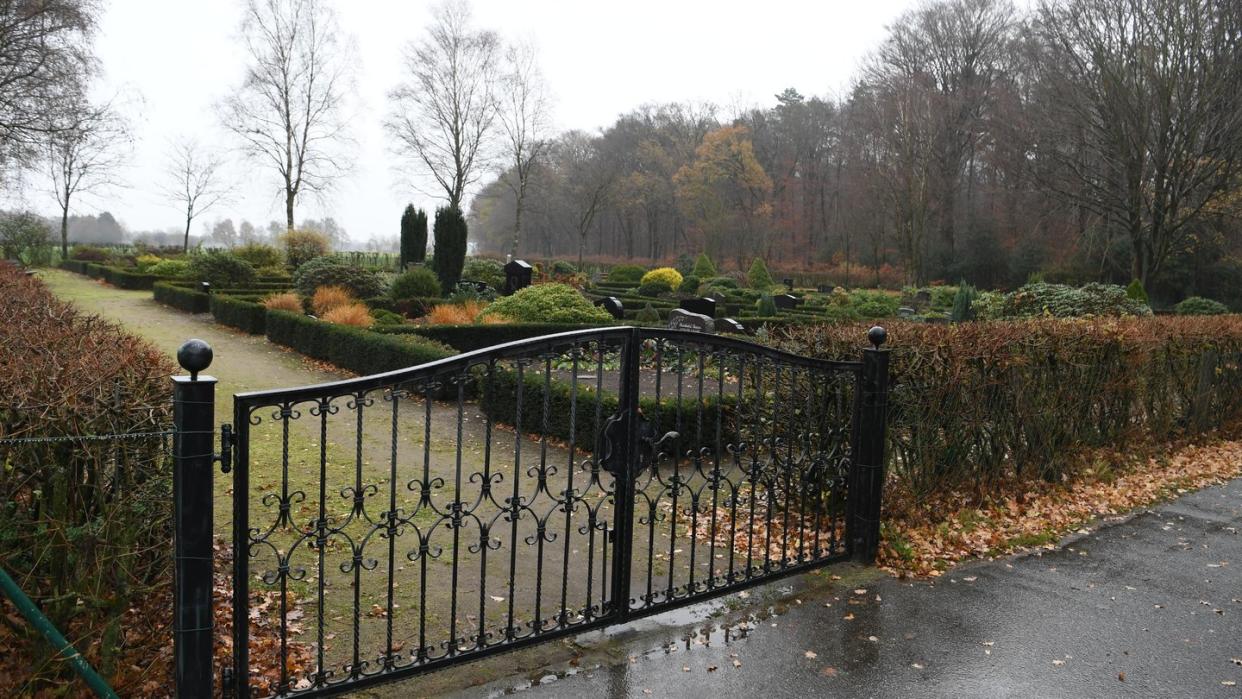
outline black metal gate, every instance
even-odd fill
[[[351,689],[658,612],[844,558],[873,559],[877,542],[888,367],[880,328],[860,362],[824,362],[729,338],[690,332],[640,328],[607,328],[566,333],[500,345],[405,370],[309,387],[235,395],[233,667],[223,672],[226,693],[317,696]],[[253,667],[250,656],[252,643],[277,659],[278,667]]]

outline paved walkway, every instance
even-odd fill
[[[533,698],[574,697],[814,697],[1242,697],[1242,482],[1241,478],[1225,486],[1207,489],[1078,538],[1055,552],[965,566],[934,582],[908,583],[889,578],[836,582],[834,592],[793,592],[798,600],[768,617],[710,626],[674,627],[612,639],[607,657],[486,685],[462,696],[498,695],[522,689]]]

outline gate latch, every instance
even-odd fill
[[[221,471],[226,474],[231,472],[232,468],[232,456],[233,436],[231,424],[223,424],[220,430],[221,450],[218,454],[213,454],[213,461],[217,462],[221,464]]]

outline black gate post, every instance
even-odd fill
[[[619,413],[623,422],[620,444],[613,443],[612,448],[618,451],[614,463],[619,465],[614,470],[614,527],[613,571],[611,583],[611,596],[617,620],[624,620],[629,614],[632,555],[632,530],[634,503],[634,461],[637,451],[635,445],[638,414],[641,340],[635,327],[625,338],[621,358]]]
[[[854,454],[849,477],[848,497],[847,541],[854,561],[866,564],[874,563],[878,551],[880,538],[880,519],[884,478],[884,452],[886,433],[889,373],[889,351],[880,348],[887,338],[886,330],[878,325],[868,331],[868,339],[873,346],[863,351],[862,368],[857,387],[856,417],[854,427]]]
[[[181,346],[177,354],[178,362],[191,376],[174,376],[174,446],[173,450],[174,526],[174,626],[175,692],[180,699],[212,697],[212,627],[213,523],[212,496],[215,377],[197,375],[210,365],[213,354],[209,344],[193,338]]]

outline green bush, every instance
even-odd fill
[[[702,279],[712,278],[717,276],[717,270],[712,261],[704,251],[696,259],[692,271],[692,275]]]
[[[878,290],[855,289],[849,292],[850,306],[861,318],[876,319],[895,316],[900,305],[900,298],[891,294]]]
[[[580,293],[571,287],[563,284],[552,283],[536,285],[522,289],[510,296],[502,298],[489,305],[484,311],[484,315],[499,315],[520,323],[540,323],[611,324],[612,318],[604,309],[595,306]]]
[[[122,289],[137,290],[147,290],[152,289],[154,284],[162,279],[158,275],[131,271],[127,269],[109,266],[103,268],[102,278],[110,284]]]
[[[422,263],[426,257],[427,235],[427,213],[421,209],[416,209],[409,203],[403,212],[400,222],[400,244],[399,265],[401,269],[405,269],[408,265]]]
[[[285,252],[285,259],[288,265],[295,270],[299,269],[302,265],[313,259],[327,255],[329,251],[328,239],[320,233],[313,231],[304,231],[295,230],[286,232],[279,237]]]
[[[212,293],[209,300],[209,309],[216,322],[239,329],[250,334],[264,334],[265,326],[267,309],[261,304],[218,293]]]
[[[274,246],[252,242],[233,248],[232,253],[237,257],[248,262],[256,269],[265,268],[283,268],[285,261],[283,252]]]
[[[725,276],[715,276],[706,280],[706,283],[712,286],[728,289],[738,289],[738,284],[736,280],[731,277]]]
[[[391,286],[390,295],[393,299],[400,300],[422,297],[436,297],[440,295],[441,290],[439,278],[434,272],[424,267],[412,267],[395,278]]]
[[[486,283],[495,290],[503,289],[505,281],[505,274],[501,263],[491,259],[475,257],[467,260],[463,266],[462,275],[462,280],[478,281]]]
[[[451,349],[418,336],[384,334],[364,329],[320,321],[304,315],[280,311],[268,311],[266,322],[266,336],[272,342],[289,347],[301,353],[353,372],[366,375],[402,369],[440,359],[455,354]]]
[[[1141,281],[1137,278],[1132,280],[1126,288],[1126,295],[1130,299],[1145,305],[1149,305],[1149,298]]]
[[[658,297],[672,292],[673,288],[665,280],[657,280],[641,284],[636,291],[639,296],[646,297]]]
[[[761,317],[776,317],[779,313],[773,297],[769,294],[763,294],[756,303],[756,314]]]
[[[674,264],[674,268],[681,274],[684,276],[691,273],[696,261],[684,252],[679,254]]]
[[[206,281],[214,287],[229,288],[244,286],[255,281],[256,275],[254,268],[250,263],[226,252],[218,251],[209,251],[193,256],[190,261],[189,276],[195,281]]]
[[[1127,297],[1124,287],[1114,285],[1093,283],[1077,288],[1071,286],[1039,282],[1026,285],[1006,296],[1003,312],[1003,317],[1016,318],[1046,315],[1057,317],[1151,315],[1150,307]]]
[[[977,290],[972,286],[963,281],[959,284],[958,289],[953,302],[950,318],[953,322],[967,322],[975,319],[975,313],[972,305],[978,296]]]
[[[393,311],[382,308],[372,308],[370,312],[371,316],[375,319],[377,326],[400,326],[405,324],[405,318],[401,315]]]
[[[651,303],[646,303],[643,308],[638,311],[634,318],[637,322],[647,324],[654,324],[661,322],[661,317],[658,311],[653,307]]]
[[[461,278],[466,254],[468,233],[467,224],[460,210],[448,207],[437,209],[433,228],[434,240],[434,269],[440,282],[442,295],[447,295],[453,292]]]
[[[1201,297],[1190,297],[1175,305],[1174,310],[1177,315],[1222,315],[1228,313],[1228,308],[1223,304],[1217,301]]]
[[[551,273],[556,276],[566,276],[576,274],[578,270],[574,264],[563,260],[554,260],[551,265]]]
[[[153,285],[153,296],[155,301],[189,313],[207,313],[210,309],[210,295],[190,288],[175,286],[166,282],[158,282]]]
[[[89,262],[105,262],[111,259],[112,254],[110,250],[90,245],[75,245],[70,252],[70,258],[74,260]]]
[[[679,288],[683,280],[683,275],[675,269],[668,267],[663,267],[654,269],[644,274],[640,281],[641,286],[645,286],[658,283],[667,284],[669,291]]]
[[[626,264],[612,266],[607,275],[607,280],[611,283],[624,284],[632,286],[639,284],[646,271],[644,267],[638,265]]]
[[[689,275],[684,277],[681,284],[678,288],[678,292],[686,294],[692,294],[696,293],[700,285],[700,279],[694,275]]]
[[[311,260],[299,267],[293,277],[294,284],[301,295],[308,297],[313,296],[315,290],[322,286],[341,286],[349,289],[356,298],[368,298],[384,295],[387,291],[383,278],[377,273],[359,266],[343,263],[328,257],[320,257]]]
[[[147,273],[161,277],[175,278],[188,277],[191,272],[190,261],[185,259],[164,259],[148,268]]]
[[[761,291],[766,291],[772,288],[775,284],[762,258],[755,258],[747,273],[747,281],[750,288]]]
[[[31,213],[0,214],[0,259],[18,260],[28,266],[42,266],[51,263],[51,231],[42,217]]]

